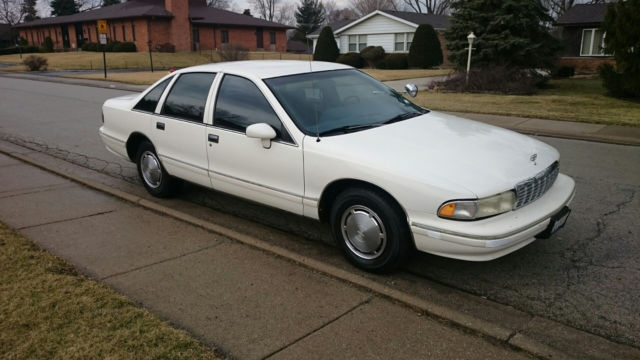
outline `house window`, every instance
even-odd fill
[[[116,27],[115,25],[112,27],[113,31],[113,40],[116,41],[117,41],[117,36]]]
[[[605,53],[605,45],[604,43],[606,35],[605,31],[601,29],[594,29],[583,29],[582,37],[582,41],[580,55],[583,56],[603,56],[610,55]]]
[[[125,41],[127,41],[126,36],[125,26],[123,23],[122,27],[123,41],[127,42]]]
[[[367,47],[367,35],[349,35],[348,40],[349,38],[349,52],[356,52],[360,51],[366,47]]]
[[[397,52],[406,52],[410,49],[414,34],[412,33],[398,33],[396,34],[395,35],[395,42],[394,50]]]
[[[275,31],[270,31],[269,36],[270,34],[270,44],[275,45],[276,43],[276,35]]]
[[[221,42],[224,44],[229,42],[229,39],[228,30],[221,30]]]
[[[398,33],[400,34],[395,34],[395,51],[402,52],[400,51],[405,51],[405,34],[403,33]]]
[[[132,33],[132,37],[133,41],[136,41],[136,33],[135,28],[135,24],[132,20],[131,25]]]

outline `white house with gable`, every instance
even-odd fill
[[[408,53],[416,28],[422,24],[431,24],[438,33],[444,52],[444,40],[441,34],[449,25],[448,16],[384,10],[377,10],[359,19],[351,21],[344,21],[334,24],[329,24],[333,31],[340,53],[359,52],[367,46],[382,46],[386,53]],[[307,36],[313,40],[313,49],[315,49],[321,28]]]

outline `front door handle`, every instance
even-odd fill
[[[211,142],[218,143],[219,141],[219,136],[214,134],[208,134],[208,141]]]
[[[156,128],[160,130],[165,130],[165,124],[162,122],[157,122],[156,124]]]

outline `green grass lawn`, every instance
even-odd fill
[[[640,103],[613,98],[605,95],[606,92],[599,79],[562,79],[550,81],[549,88],[541,90],[538,94],[529,96],[486,94],[451,93],[429,91],[421,91],[413,101],[420,105],[434,110],[479,113],[562,120],[615,125],[640,126]]]
[[[104,286],[76,273],[73,267],[64,261],[40,249],[28,240],[0,223],[0,359],[217,359],[216,354],[184,332],[173,328],[156,316],[137,306],[130,300]]]

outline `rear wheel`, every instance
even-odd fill
[[[168,174],[164,169],[157,155],[153,146],[150,142],[145,141],[139,145],[136,157],[138,172],[143,184],[148,192],[154,196],[159,197],[167,197],[174,194],[179,184],[179,180]]]
[[[405,260],[410,254],[412,249],[409,231],[403,213],[389,196],[367,189],[348,189],[339,195],[333,205],[331,213],[331,226],[333,235],[346,258],[355,265],[365,270],[375,272],[387,272],[393,270]]]

